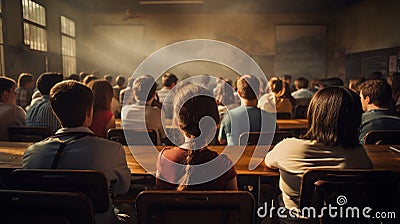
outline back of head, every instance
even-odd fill
[[[110,83],[110,85],[113,81],[113,77],[110,75],[106,75],[105,74],[104,79]]]
[[[70,80],[80,81],[79,75],[77,74],[72,74],[67,78]]]
[[[18,82],[18,87],[23,87],[28,83],[33,81],[33,75],[29,73],[22,73],[19,75]]]
[[[163,86],[170,87],[172,87],[172,85],[176,84],[178,80],[178,79],[174,74],[170,73],[165,73],[162,78],[162,80]]]
[[[50,94],[50,100],[53,111],[63,127],[77,127],[82,126],[86,118],[86,115],[93,106],[93,94],[91,90],[86,86],[78,82],[71,80],[67,80],[57,84],[51,89]]]
[[[284,80],[282,81],[284,81],[288,83],[289,85],[291,83],[292,77],[291,75],[286,74],[280,77]]]
[[[116,82],[119,87],[122,88],[124,85],[126,80],[125,79],[123,76],[117,76],[116,78]]]
[[[10,91],[11,88],[16,85],[15,81],[13,79],[6,77],[0,77],[0,94],[3,94],[4,91]]]
[[[51,88],[56,84],[62,81],[63,81],[63,75],[59,73],[51,72],[45,72],[47,73],[42,73],[39,77],[36,83],[37,88],[42,95],[49,95],[50,93]]]
[[[287,83],[280,79],[276,79],[272,81],[271,80],[270,85],[271,91],[274,93],[275,97],[283,97],[285,94],[286,89],[286,85]]]
[[[361,93],[364,98],[368,96],[369,97],[372,104],[379,107],[384,107],[384,108],[388,107],[391,100],[392,94],[392,89],[390,85],[385,81],[381,80],[368,80],[361,85],[360,89]]]
[[[92,90],[94,97],[94,112],[96,112],[100,110],[107,110],[107,111],[111,110],[111,103],[113,96],[113,89],[111,85],[108,81],[104,80],[97,79],[90,82],[87,86]]]
[[[350,147],[358,144],[358,130],[361,123],[362,108],[360,98],[356,93],[345,87],[328,87],[322,89],[315,93],[310,103],[307,115],[309,125],[309,129],[304,138],[322,143],[326,145]]]
[[[249,100],[256,100],[259,94],[259,90],[260,84],[258,78],[255,77],[251,75],[242,75],[237,81],[237,89],[240,97]]]
[[[88,75],[83,79],[83,83],[86,85],[87,85],[92,81],[98,79],[98,77],[92,74],[89,75]]]
[[[82,83],[84,79],[84,78],[90,74],[85,72],[80,72],[79,74],[79,78]]]
[[[219,124],[219,115],[215,99],[212,97],[210,92],[204,88],[198,85],[191,84],[187,84],[179,89],[174,98],[174,116],[177,120],[179,127],[188,137],[190,136],[199,137],[201,133],[199,124],[201,119],[205,117],[210,117],[214,120],[216,124]],[[205,128],[211,130],[203,130],[206,132],[205,134],[211,133],[213,127],[209,127],[207,124]]]
[[[132,90],[135,97],[137,101],[149,101],[154,95],[156,91],[157,86],[153,77],[149,75],[144,75],[135,79],[132,86]]]
[[[360,93],[360,88],[362,83],[365,82],[365,78],[361,77],[354,77],[356,78],[351,78],[349,81],[349,88],[358,94]]]
[[[235,103],[234,89],[233,88],[231,85],[223,80],[222,81],[218,83],[216,88],[215,95],[215,100],[216,100],[218,104],[226,105],[230,105],[234,103]]]
[[[299,89],[308,88],[308,80],[306,78],[302,77],[301,77],[295,80],[296,89],[297,88]]]
[[[374,72],[370,74],[367,75],[366,80],[384,80],[384,76],[383,76],[382,72],[377,71],[375,72]]]

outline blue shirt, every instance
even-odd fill
[[[276,119],[272,114],[260,109],[256,107],[249,107],[241,106],[236,108],[229,111],[223,116],[219,132],[219,139],[227,140],[227,145],[239,145],[239,137],[241,133],[248,132],[274,132],[276,128]]]
[[[26,117],[26,125],[29,126],[39,126],[46,127],[50,128],[53,132],[57,131],[60,127],[59,121],[57,119],[52,110],[48,94],[39,98],[34,100],[33,105],[32,105],[27,112]]]
[[[366,135],[369,131],[376,130],[400,130],[400,117],[387,109],[381,109],[377,110],[370,110],[366,112],[362,115],[362,120],[360,128],[360,132],[359,139],[360,143],[363,143]]]

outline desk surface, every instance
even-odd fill
[[[307,119],[278,119],[277,122],[278,127],[283,130],[298,129],[307,129],[308,127],[308,123]],[[167,119],[165,123],[167,126],[167,128],[173,128],[171,119]],[[121,129],[122,125],[121,119],[116,119],[116,127]]]
[[[400,153],[391,150],[388,145],[365,145],[365,148],[374,165],[375,169],[383,169],[392,170],[400,173]],[[9,142],[0,142],[0,168],[21,168],[22,164],[22,157],[25,150],[31,143]],[[250,160],[253,155],[255,147],[253,146],[247,146],[243,154],[235,165],[235,168],[239,174],[246,175],[254,175],[275,176],[279,175],[277,171],[267,168],[263,162],[253,170],[249,170],[248,167]],[[129,147],[124,147],[129,168],[132,174],[138,175],[145,174],[149,174],[139,164],[131,154]],[[224,150],[237,150],[241,148],[237,146],[231,146],[227,147],[221,146],[211,146],[210,148],[220,153]],[[142,150],[148,148],[150,151],[152,147],[146,146],[134,146],[133,151],[137,147],[141,147]],[[256,157],[255,161],[263,161],[262,157]],[[157,150],[161,150],[165,146],[156,146]],[[400,148],[400,144],[395,147]],[[269,146],[265,146],[265,150]]]

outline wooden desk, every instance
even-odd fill
[[[307,119],[280,119],[276,120],[277,123],[279,128],[282,130],[304,129],[306,129],[308,128],[308,123]],[[171,119],[166,119],[165,123],[167,128],[173,128]],[[121,119],[116,119],[115,124],[116,122],[116,128],[120,128],[122,127],[122,123]]]
[[[390,150],[388,145],[365,145],[365,148],[374,165],[374,169],[385,169],[394,171],[400,173],[400,153]],[[9,142],[0,142],[0,168],[22,168],[22,157],[26,148],[33,143]],[[253,170],[248,170],[248,165],[254,151],[254,146],[247,146],[243,154],[235,165],[235,169],[237,170],[238,174],[247,175],[275,176],[279,175],[277,171],[267,168],[263,162]],[[138,175],[149,174],[140,166],[132,155],[128,147],[124,147],[129,168],[132,174]],[[223,146],[210,146],[211,149],[221,153],[225,147]],[[239,146],[230,146],[225,148],[228,150],[237,150]],[[165,147],[163,146],[157,146],[158,151]],[[148,146],[136,146],[132,149],[136,147],[142,147],[152,149]],[[259,157],[255,159],[259,161],[265,159]],[[394,147],[400,148],[400,144]]]
[[[302,129],[308,129],[308,123],[307,119],[277,119],[276,121],[278,126],[280,130],[285,130]]]

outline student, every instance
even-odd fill
[[[17,95],[16,90],[16,85],[15,81],[9,78],[4,77],[0,77],[0,135],[0,141],[5,141],[9,140],[8,131],[8,126],[21,125],[25,125],[25,111],[21,107],[16,105],[16,99]]]
[[[48,169],[52,168],[63,169],[90,170],[98,170],[103,172],[109,182],[110,193],[122,194],[126,193],[130,185],[130,172],[127,164],[123,147],[118,143],[94,136],[93,132],[88,128],[92,122],[93,114],[93,92],[86,86],[73,80],[69,80],[58,83],[51,89],[50,98],[52,109],[62,125],[61,129],[57,131],[55,135],[32,145],[25,152],[23,158],[23,168],[30,169]],[[111,198],[110,201],[110,206],[107,212],[95,215],[96,223],[115,223],[116,219],[113,208]],[[57,163],[54,162],[56,155],[62,141],[68,142]]]
[[[248,132],[263,132],[274,131],[276,127],[275,117],[272,114],[258,108],[257,109],[259,90],[259,81],[256,77],[249,75],[243,75],[237,82],[237,91],[240,98],[242,106],[233,109],[229,111],[223,116],[219,132],[218,139],[221,144],[234,145],[239,145],[239,137],[241,133]]]
[[[167,141],[166,135],[164,129],[162,125],[161,116],[161,109],[151,105],[155,99],[156,93],[156,84],[154,78],[148,75],[144,75],[135,79],[133,83],[132,88],[133,94],[135,98],[135,103],[131,105],[127,105],[122,108],[121,118],[124,128],[135,129],[154,129],[157,133],[157,137],[158,145],[161,145],[161,142]]]
[[[308,80],[305,78],[301,77],[297,79],[296,79],[294,83],[296,88],[296,91],[292,92],[292,95],[294,99],[311,99],[313,95],[315,93],[308,89]]]
[[[293,208],[299,209],[300,190],[301,180],[304,173],[307,169],[319,167],[345,169],[372,168],[372,164],[364,149],[358,142],[358,138],[357,131],[361,122],[361,115],[362,111],[360,99],[358,95],[349,89],[344,87],[328,87],[318,91],[314,96],[311,101],[307,117],[309,125],[309,129],[303,138],[289,138],[282,141],[275,146],[273,150],[266,155],[265,162],[268,167],[275,169],[279,169],[280,175],[280,189],[282,192],[282,200],[279,205],[288,209]]]
[[[16,104],[20,106],[25,110],[26,106],[30,104],[32,96],[34,85],[33,75],[28,73],[21,73],[18,79],[18,88],[16,89],[17,97]]]
[[[220,155],[216,152],[212,151],[207,147],[207,143],[213,139],[216,130],[216,126],[219,122],[219,116],[216,103],[214,99],[207,90],[200,86],[192,84],[188,84],[180,88],[174,99],[174,118],[185,138],[185,143],[179,146],[171,148],[165,148],[160,154],[157,162],[156,187],[160,189],[195,190],[237,190],[236,172],[230,159],[225,155]],[[197,178],[203,178],[208,179],[210,174],[206,169],[193,166],[209,162],[214,159],[217,165],[212,167],[213,170],[220,170],[225,171],[222,175],[217,178],[204,183],[195,184]],[[204,125],[200,126],[200,120],[206,117],[215,121]]]
[[[359,139],[360,143],[364,142],[366,134],[372,130],[400,130],[400,118],[395,112],[390,110],[389,106],[392,99],[392,90],[390,85],[386,81],[382,80],[368,80],[361,85],[360,97],[362,103],[362,107],[365,112],[362,116],[362,122],[360,128],[360,132]]]
[[[258,107],[261,109],[271,113],[284,112],[292,114],[292,111],[293,107],[292,100],[294,103],[294,100],[290,93],[289,85],[287,83],[280,79],[271,79],[269,83],[270,88],[272,92],[263,95],[260,99],[258,103]],[[272,93],[273,97],[271,97],[271,93]]]
[[[60,124],[53,112],[51,106],[49,97],[50,91],[53,86],[64,79],[63,78],[62,74],[49,72],[48,72],[39,76],[36,86],[39,91],[41,96],[33,100],[30,107],[27,112],[26,116],[26,120],[27,126],[41,126],[50,128],[54,133],[60,128]]]
[[[174,88],[178,81],[178,79],[174,74],[170,73],[166,73],[162,76],[162,80],[163,88],[158,91],[157,92],[157,93],[159,97],[159,101],[163,104],[164,100],[166,97],[171,91]]]
[[[93,115],[93,119],[89,129],[93,131],[94,134],[100,137],[107,138],[107,131],[112,128],[116,127],[114,115],[111,110],[111,104],[113,96],[113,90],[111,85],[108,81],[99,79],[89,82],[88,87],[92,90],[94,97],[94,102],[93,109],[94,107]]]

